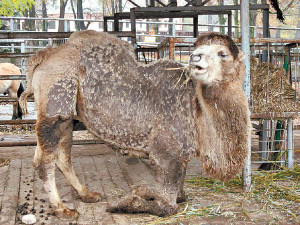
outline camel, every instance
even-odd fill
[[[14,99],[17,101],[13,103],[13,111],[12,120],[21,119],[22,119],[22,112],[20,106],[19,108],[18,98],[24,90],[24,88],[21,82],[21,80],[0,80],[0,93],[6,95],[7,93],[9,97]],[[0,63],[0,76],[3,75],[21,75],[21,73],[18,67],[17,68],[14,64],[8,63]]]
[[[181,64],[167,59],[162,59],[147,65],[136,62],[133,46],[110,34],[91,31],[81,31],[73,34],[65,45],[55,48],[49,48],[41,51],[31,58],[27,73],[28,85],[20,100],[24,112],[26,112],[26,99],[33,94],[38,114],[36,126],[37,144],[33,164],[39,173],[53,209],[58,217],[73,219],[79,216],[78,211],[66,207],[59,196],[55,182],[55,166],[60,169],[68,181],[78,193],[82,201],[91,203],[101,200],[101,194],[89,191],[78,179],[73,169],[70,157],[71,153],[73,120],[81,120],[88,130],[109,145],[130,155],[148,159],[155,172],[156,187],[136,186],[131,193],[117,203],[112,204],[106,209],[110,212],[148,213],[160,216],[170,216],[178,211],[177,203],[185,200],[184,180],[187,163],[195,157],[200,157],[201,165],[208,174],[221,180],[229,180],[239,173],[244,164],[248,149],[248,140],[250,136],[250,116],[247,99],[242,88],[244,74],[243,55],[229,37],[214,33],[204,34],[197,39],[196,48],[191,57],[190,69],[183,70]],[[185,79],[191,75],[190,80]]]

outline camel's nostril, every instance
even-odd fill
[[[199,62],[201,59],[202,54],[201,56],[201,54],[197,55],[195,55],[191,54],[190,58],[190,62]]]

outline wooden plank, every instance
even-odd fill
[[[2,206],[0,216],[0,224],[11,225],[15,225],[16,213],[18,202],[19,188],[20,182],[21,164],[21,160],[19,159],[12,159],[9,165],[9,168],[7,181],[5,187],[4,194],[2,202]]]
[[[0,141],[0,147],[4,147],[21,146],[36,146],[37,144],[37,142],[35,141],[4,141]],[[102,144],[103,142],[99,140],[93,139],[91,140],[75,140],[73,141],[73,145],[85,145],[90,144],[88,145],[95,144]]]
[[[120,198],[117,193],[116,190],[117,187],[113,181],[112,177],[110,174],[105,162],[105,158],[107,160],[115,156],[111,155],[107,157],[93,157],[98,174],[100,175],[103,186],[103,190],[109,204],[111,204],[116,201],[120,200]],[[125,225],[130,224],[126,216],[119,214],[114,214],[111,214],[115,222],[114,224],[116,224]]]
[[[32,158],[23,158],[22,160],[22,164],[20,182],[20,187],[18,203],[17,217],[17,221],[21,221],[23,215],[33,213],[31,214],[35,214],[35,212],[31,210],[35,210],[33,205],[34,201],[33,184],[34,186],[34,169],[32,165]]]
[[[0,125],[12,125],[27,124],[35,124],[36,122],[36,120],[0,120]]]
[[[9,74],[11,75],[4,74],[0,74],[0,80],[26,80],[26,75],[15,75]]]
[[[69,38],[70,36],[73,32],[0,32],[0,39],[38,39],[57,38]],[[118,37],[132,37],[133,34],[131,32],[125,31],[123,31],[118,32],[109,32],[107,33],[111,33],[117,36]]]
[[[117,159],[121,169],[122,169],[124,175],[132,187],[132,185],[139,185],[152,186],[156,183],[155,179],[153,175],[153,171],[147,166],[145,164],[142,160],[134,157],[128,156],[122,156],[119,152],[118,155]]]
[[[112,215],[110,213],[106,212],[107,205],[107,201],[104,197],[100,202],[88,204],[84,202],[85,208],[85,213],[80,217],[78,222],[81,223],[87,223],[87,221],[91,221],[94,224],[113,224],[114,222]],[[98,173],[94,162],[92,157],[84,157],[84,159],[80,161],[81,169],[83,177],[82,178],[84,181],[85,186],[90,190],[99,192],[103,195],[104,191],[102,186],[101,179]]]
[[[43,182],[38,176],[38,171],[35,170],[34,173],[34,179],[33,177],[34,183],[33,191],[34,193],[34,208],[36,209],[36,213],[35,214],[37,219],[37,223],[35,224],[62,224],[60,220],[54,215],[52,215],[52,208],[51,208],[47,193],[45,191],[43,186]]]
[[[135,11],[140,13],[147,12],[151,12],[153,15],[160,12],[162,13],[169,12],[193,12],[191,11],[198,12],[205,12],[209,11],[222,12],[226,10],[240,10],[242,6],[238,5],[223,5],[221,6],[205,6],[187,7],[183,6],[171,7],[145,7],[135,8]],[[269,9],[269,5],[267,4],[251,4],[250,6],[250,10],[265,9]]]
[[[109,172],[112,178],[112,179],[118,190],[117,191],[121,193],[119,194],[126,193],[127,193],[131,191],[131,189],[127,181],[126,180],[116,158],[117,154],[113,157],[107,155],[103,156],[104,159]]]
[[[62,173],[57,169],[56,172],[56,180],[57,188],[59,192],[61,198],[64,203],[68,208],[72,209],[76,209],[75,204],[74,190]],[[56,218],[50,218],[53,220],[59,220],[55,217]],[[75,221],[69,220],[67,221],[70,222],[77,222],[74,220]],[[55,223],[50,223],[53,224]]]
[[[9,170],[8,172],[9,166],[8,165],[0,167],[0,213],[2,208],[2,203],[4,195],[5,186],[8,176],[8,174]]]
[[[78,220],[79,223],[83,223],[84,220],[86,224],[95,224],[93,221],[93,213],[91,207],[89,207],[87,203],[82,202],[80,198],[74,189],[73,191],[77,197],[74,203],[75,208],[77,209],[80,214],[80,216]],[[86,181],[85,181],[83,173],[88,169],[86,168],[83,170],[81,166],[81,161],[85,160],[85,158],[81,157],[77,157],[72,159],[72,163],[77,176],[81,182],[82,184],[86,186]]]
[[[22,156],[27,157],[33,158],[34,152],[35,147],[30,146],[30,147],[25,146],[23,147],[17,147],[19,148],[13,147],[0,147],[0,158],[6,158],[4,157],[15,158],[21,158]]]
[[[0,97],[0,102],[9,103],[10,103],[18,101],[17,99],[8,97],[8,96],[4,97]],[[28,99],[27,102],[34,102],[34,100],[32,99]]]
[[[32,52],[29,52],[27,53],[0,53],[0,58],[19,58],[28,57],[36,53]]]
[[[84,147],[81,146],[83,145],[76,145],[72,147],[72,156],[76,157],[77,156],[87,156],[100,155],[107,154],[111,152],[110,148],[103,144],[93,144],[89,145],[84,145]],[[0,157],[4,158],[7,157],[13,158],[25,156],[23,157],[29,157],[33,158],[34,154],[35,146],[20,146],[18,147],[0,147]]]
[[[34,31],[29,32],[25,32],[21,31],[23,32],[0,32],[0,39],[36,39],[55,38],[68,38],[73,33],[71,32],[32,32]]]
[[[251,119],[260,119],[264,118],[269,119],[289,118],[293,118],[300,117],[300,112],[268,112],[266,113],[252,113],[251,115]]]

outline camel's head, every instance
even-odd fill
[[[195,44],[195,49],[192,54],[190,58],[190,63],[191,73],[194,78],[198,80],[207,85],[217,82],[227,80],[239,79],[242,70],[244,72],[244,65],[241,63],[244,58],[244,53],[241,52],[235,44],[232,39],[227,36],[216,33],[206,33],[199,36]],[[244,73],[242,71],[242,77]]]

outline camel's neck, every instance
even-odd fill
[[[198,143],[197,148],[197,152],[200,156],[201,162],[206,172],[220,179],[224,180],[232,178],[241,168],[247,154],[248,144],[248,140],[250,132],[250,120],[247,99],[243,91],[242,86],[238,83],[232,83],[209,86],[205,86],[198,83],[195,90],[197,94],[194,100],[195,120],[197,124],[197,137]]]
[[[198,101],[201,105],[202,108],[208,106],[206,107],[212,106],[216,108],[220,107],[224,108],[228,107],[228,104],[233,101],[234,96],[232,95],[235,93],[231,93],[231,88],[229,83],[225,83],[208,86],[200,83],[201,82],[197,82],[196,85],[196,94]]]

